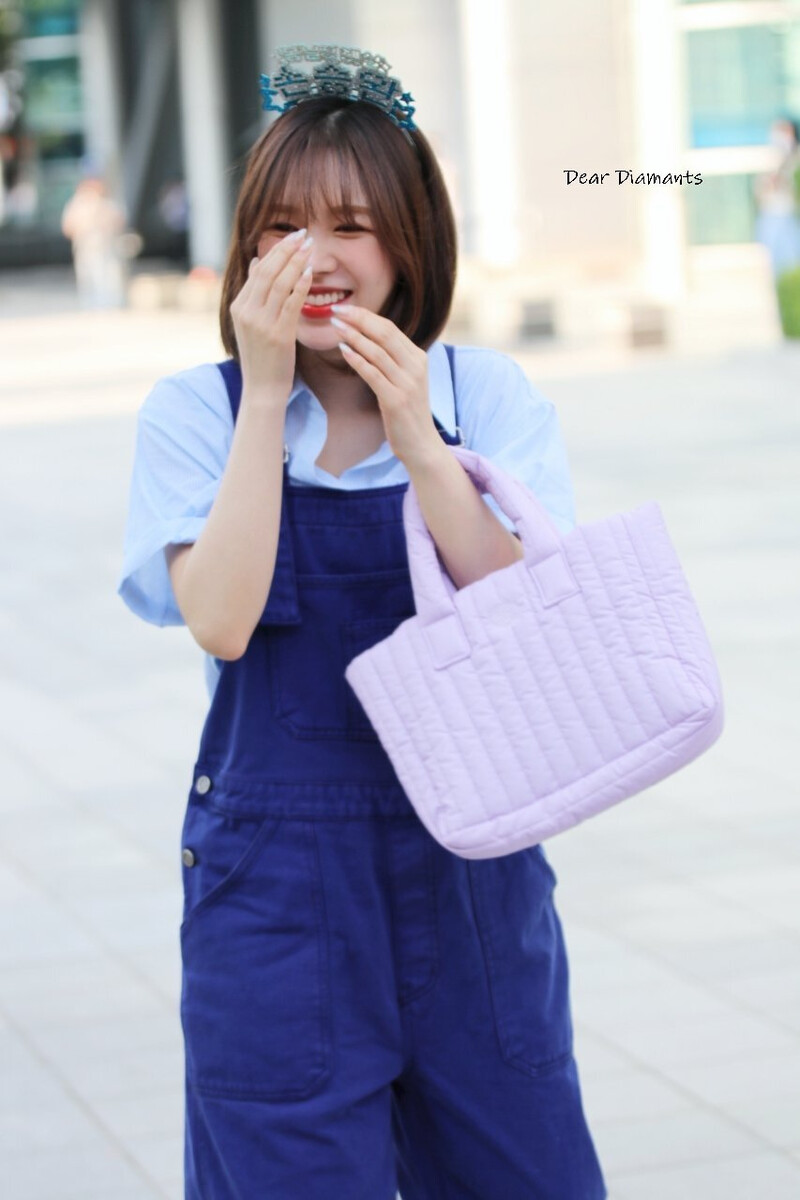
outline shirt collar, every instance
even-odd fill
[[[442,342],[436,340],[427,352],[428,366],[429,399],[431,411],[447,432],[455,436],[455,401],[447,353]],[[303,397],[308,401],[320,403],[296,371],[287,408]]]

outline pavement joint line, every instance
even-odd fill
[[[743,1162],[749,1159],[761,1157],[760,1153],[756,1150],[745,1152],[718,1154],[708,1157],[686,1159],[679,1162],[662,1162],[657,1165],[651,1164],[633,1169],[616,1169],[613,1174],[613,1181],[623,1183],[628,1179],[643,1175],[651,1175],[654,1169],[667,1175],[674,1172],[679,1172],[685,1169],[700,1166],[713,1166],[722,1162],[727,1163]],[[788,1154],[789,1160],[793,1166],[797,1166],[797,1159]],[[610,1187],[608,1200],[614,1200],[613,1192]],[[787,1158],[787,1154],[779,1152],[781,1158]],[[680,1200],[691,1200],[687,1196]]]
[[[778,1032],[791,1034],[797,1041],[800,1054],[800,1035],[797,1029],[776,1018],[772,1014],[725,991],[713,980],[692,972],[690,968],[674,964],[673,960],[659,955],[658,951],[616,929],[611,933],[601,924],[594,923],[583,914],[580,921],[586,929],[601,933],[619,942],[622,947],[635,952],[635,956],[651,960],[654,965],[665,968],[683,983],[698,986],[742,1015],[755,1017]],[[742,1054],[743,1058],[765,1057],[761,1049],[750,1054]],[[659,868],[659,880],[669,875],[669,867]],[[791,930],[776,927],[776,931],[791,937]],[[685,882],[682,877],[673,876],[675,883]],[[718,1060],[716,1056],[706,1061],[712,1063]],[[710,897],[719,902],[719,896]],[[725,1061],[724,1055],[719,1061]]]
[[[98,1130],[104,1138],[134,1170],[138,1176],[164,1200],[169,1200],[169,1196],[155,1177],[151,1176],[135,1156],[95,1110],[89,1101],[71,1084],[69,1079],[49,1057],[41,1051],[25,1030],[12,1016],[2,1009],[4,1019],[26,1049],[58,1084],[69,1099]]]
[[[48,900],[61,910],[67,910],[76,927],[94,943],[102,955],[107,957],[132,975],[164,1005],[167,1011],[173,1011],[173,994],[163,992],[148,974],[141,971],[133,959],[103,938],[96,928],[80,912],[71,908],[62,891],[46,885],[41,877],[31,872],[27,865],[12,854],[4,851],[5,860],[26,882],[31,883]],[[178,930],[176,926],[174,933],[176,965],[179,961],[178,943]],[[0,1011],[5,1011],[2,1007],[2,998],[0,998]]]
[[[616,1053],[624,1053],[636,1070],[679,1093],[687,1100],[689,1109],[700,1108],[761,1143],[764,1148],[783,1157],[792,1158],[792,1149],[777,1142],[771,1141],[740,1118],[706,1100],[689,1086],[665,1074],[657,1067],[628,1049],[624,1049],[606,1034],[592,1026],[591,1019],[584,1018],[582,1023],[592,1037]],[[701,1156],[696,1159],[667,1160],[658,1164],[659,1170],[716,1161],[729,1155],[715,1155],[710,1158]],[[625,1118],[595,1121],[595,1125],[600,1128],[611,1125],[634,1125],[639,1121],[643,1123],[654,1118]],[[639,1167],[627,1173],[636,1174],[645,1169],[652,1169],[652,1165],[647,1168]],[[732,1157],[750,1157],[755,1151],[729,1156]],[[610,1071],[602,1075],[624,1074],[618,1071]],[[623,1178],[622,1171],[616,1170],[615,1177]]]
[[[69,908],[68,898],[56,887],[48,887],[44,878],[34,872],[11,852],[4,850],[4,856],[21,877],[34,885],[44,896],[58,907],[66,907],[76,924],[98,947],[101,952],[130,973],[170,1010],[173,1004],[173,996],[163,991],[147,973],[141,972],[136,963],[111,944],[105,941],[96,928],[79,913]],[[97,810],[79,801],[78,794],[72,793],[71,802],[88,816],[104,825],[116,834],[124,834],[123,840],[150,859],[156,867],[164,867],[166,882],[168,875],[166,860],[156,859],[148,846],[131,837],[130,830],[116,825],[106,814],[99,816]],[[177,948],[177,929],[175,935]],[[26,767],[29,763],[24,759]]]

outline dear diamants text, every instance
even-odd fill
[[[699,185],[703,183],[702,175],[698,172],[682,172],[677,174],[669,172],[663,174],[655,172],[643,172],[636,174],[631,170],[621,170],[617,169],[613,173],[616,177],[618,186],[626,182],[633,185],[668,184],[685,184]],[[589,173],[566,169],[562,172],[566,177],[567,186],[576,182],[580,184],[599,185],[605,184],[610,177],[612,172]]]

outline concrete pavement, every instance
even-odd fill
[[[798,726],[800,449],[800,344],[681,359],[658,351],[511,350],[559,411],[570,456],[580,522],[658,499],[718,658],[728,721],[720,743],[681,773],[546,845],[560,882],[555,896],[569,946],[577,1055],[588,1115],[614,1200],[794,1200],[800,1193],[800,796],[795,753]],[[115,595],[137,407],[158,375],[222,356],[212,316],[174,313],[83,313],[51,294],[35,305],[35,289],[16,306],[0,286],[0,453],[4,562],[0,578],[0,764],[0,1155],[8,1200],[177,1200],[182,1194],[182,1048],[179,1021],[180,824],[205,706],[202,654],[184,628],[158,629],[136,620]]]

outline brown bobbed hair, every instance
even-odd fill
[[[305,226],[316,217],[320,200],[330,209],[343,208],[345,222],[360,220],[348,210],[353,201],[354,185],[360,185],[371,212],[371,227],[396,271],[396,283],[380,313],[392,321],[414,343],[427,351],[443,330],[451,309],[456,273],[457,241],[455,220],[440,167],[426,138],[417,128],[408,136],[378,107],[366,101],[324,96],[305,100],[281,114],[250,150],[237,202],[221,297],[220,318],[222,342],[230,357],[239,358],[229,307],[247,280],[249,266],[262,235],[284,205],[298,206]]]

